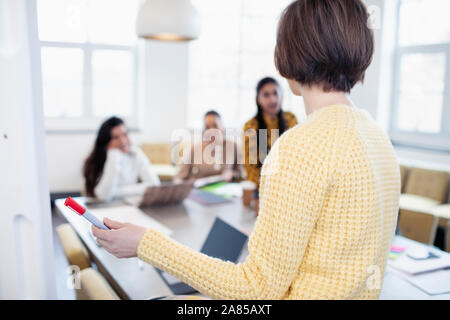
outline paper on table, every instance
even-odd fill
[[[102,221],[106,217],[110,219],[115,220],[121,222],[127,222],[143,226],[147,228],[152,228],[163,233],[168,236],[170,236],[174,233],[169,229],[149,216],[142,212],[139,208],[133,206],[124,205],[120,206],[107,208],[89,209],[89,211]]]
[[[398,275],[425,292],[430,295],[436,295],[450,293],[450,269],[447,269],[424,273],[416,275],[411,276],[394,269],[390,268],[389,271],[394,273]]]
[[[450,267],[450,255],[446,254],[446,253],[439,250],[428,247],[427,246],[427,250],[436,254],[439,258],[423,260],[416,260],[412,259],[407,255],[408,251],[400,256],[394,260],[388,260],[388,265],[393,268],[410,275],[438,270],[448,268]]]
[[[128,204],[133,206],[137,207],[142,203],[143,197],[142,195],[137,195],[133,196],[128,196],[123,198],[123,201]]]
[[[432,295],[450,293],[450,270],[439,270],[439,271],[422,274],[411,277],[413,279],[409,280],[409,281],[426,292]]]

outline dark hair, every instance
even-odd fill
[[[260,80],[257,85],[256,90],[256,97],[257,113],[255,117],[258,123],[257,140],[257,145],[258,155],[259,155],[259,147],[260,143],[259,138],[259,129],[267,129],[267,125],[264,119],[263,114],[263,110],[261,106],[258,101],[258,98],[261,90],[268,84],[273,84],[277,86],[281,91],[281,87],[276,79],[269,77],[267,77]],[[280,137],[286,130],[286,123],[284,117],[283,111],[280,107],[277,117],[278,117],[279,135]],[[258,165],[260,168],[262,165],[263,159],[258,156]],[[266,138],[267,140],[267,135]]]
[[[83,168],[83,173],[85,180],[85,189],[88,196],[95,197],[95,193],[94,190],[103,171],[104,165],[106,160],[107,152],[107,147],[111,139],[111,133],[112,129],[125,123],[122,119],[115,117],[111,117],[102,123],[97,135],[94,146],[93,150],[85,161]]]
[[[368,26],[369,16],[366,7],[361,0],[297,0],[289,5],[282,14],[279,22],[275,53],[275,64],[280,74],[285,78],[294,80],[303,85],[320,85],[324,91],[350,92],[357,82],[364,80],[365,72],[372,60],[374,49],[374,38],[372,30]]]
[[[221,118],[220,114],[214,110],[209,110],[211,111],[206,112],[204,116],[205,117],[212,115],[212,116],[216,116],[217,118]]]

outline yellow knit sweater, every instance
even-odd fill
[[[275,143],[266,159],[262,170],[260,194],[260,212],[249,241],[249,255],[244,263],[236,264],[209,257],[174,241],[154,230],[148,230],[138,245],[139,258],[175,276],[210,297],[220,299],[375,299],[379,296],[389,249],[396,227],[400,189],[400,177],[399,168],[389,139],[367,112],[342,105],[333,105],[319,110],[309,116],[306,122],[288,131]]]

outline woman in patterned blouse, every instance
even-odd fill
[[[259,81],[256,89],[257,93],[256,96],[257,114],[245,124],[244,129],[245,157],[245,164],[248,180],[254,182],[259,188],[260,171],[266,155],[269,153],[271,146],[275,143],[276,139],[289,129],[293,127],[298,123],[294,114],[290,112],[284,112],[282,109],[282,90],[278,82],[272,78],[268,77]]]

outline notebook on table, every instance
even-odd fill
[[[230,202],[230,199],[227,198],[210,192],[199,189],[192,189],[192,190],[189,195],[189,199],[193,200],[201,204],[206,206],[225,203]]]

